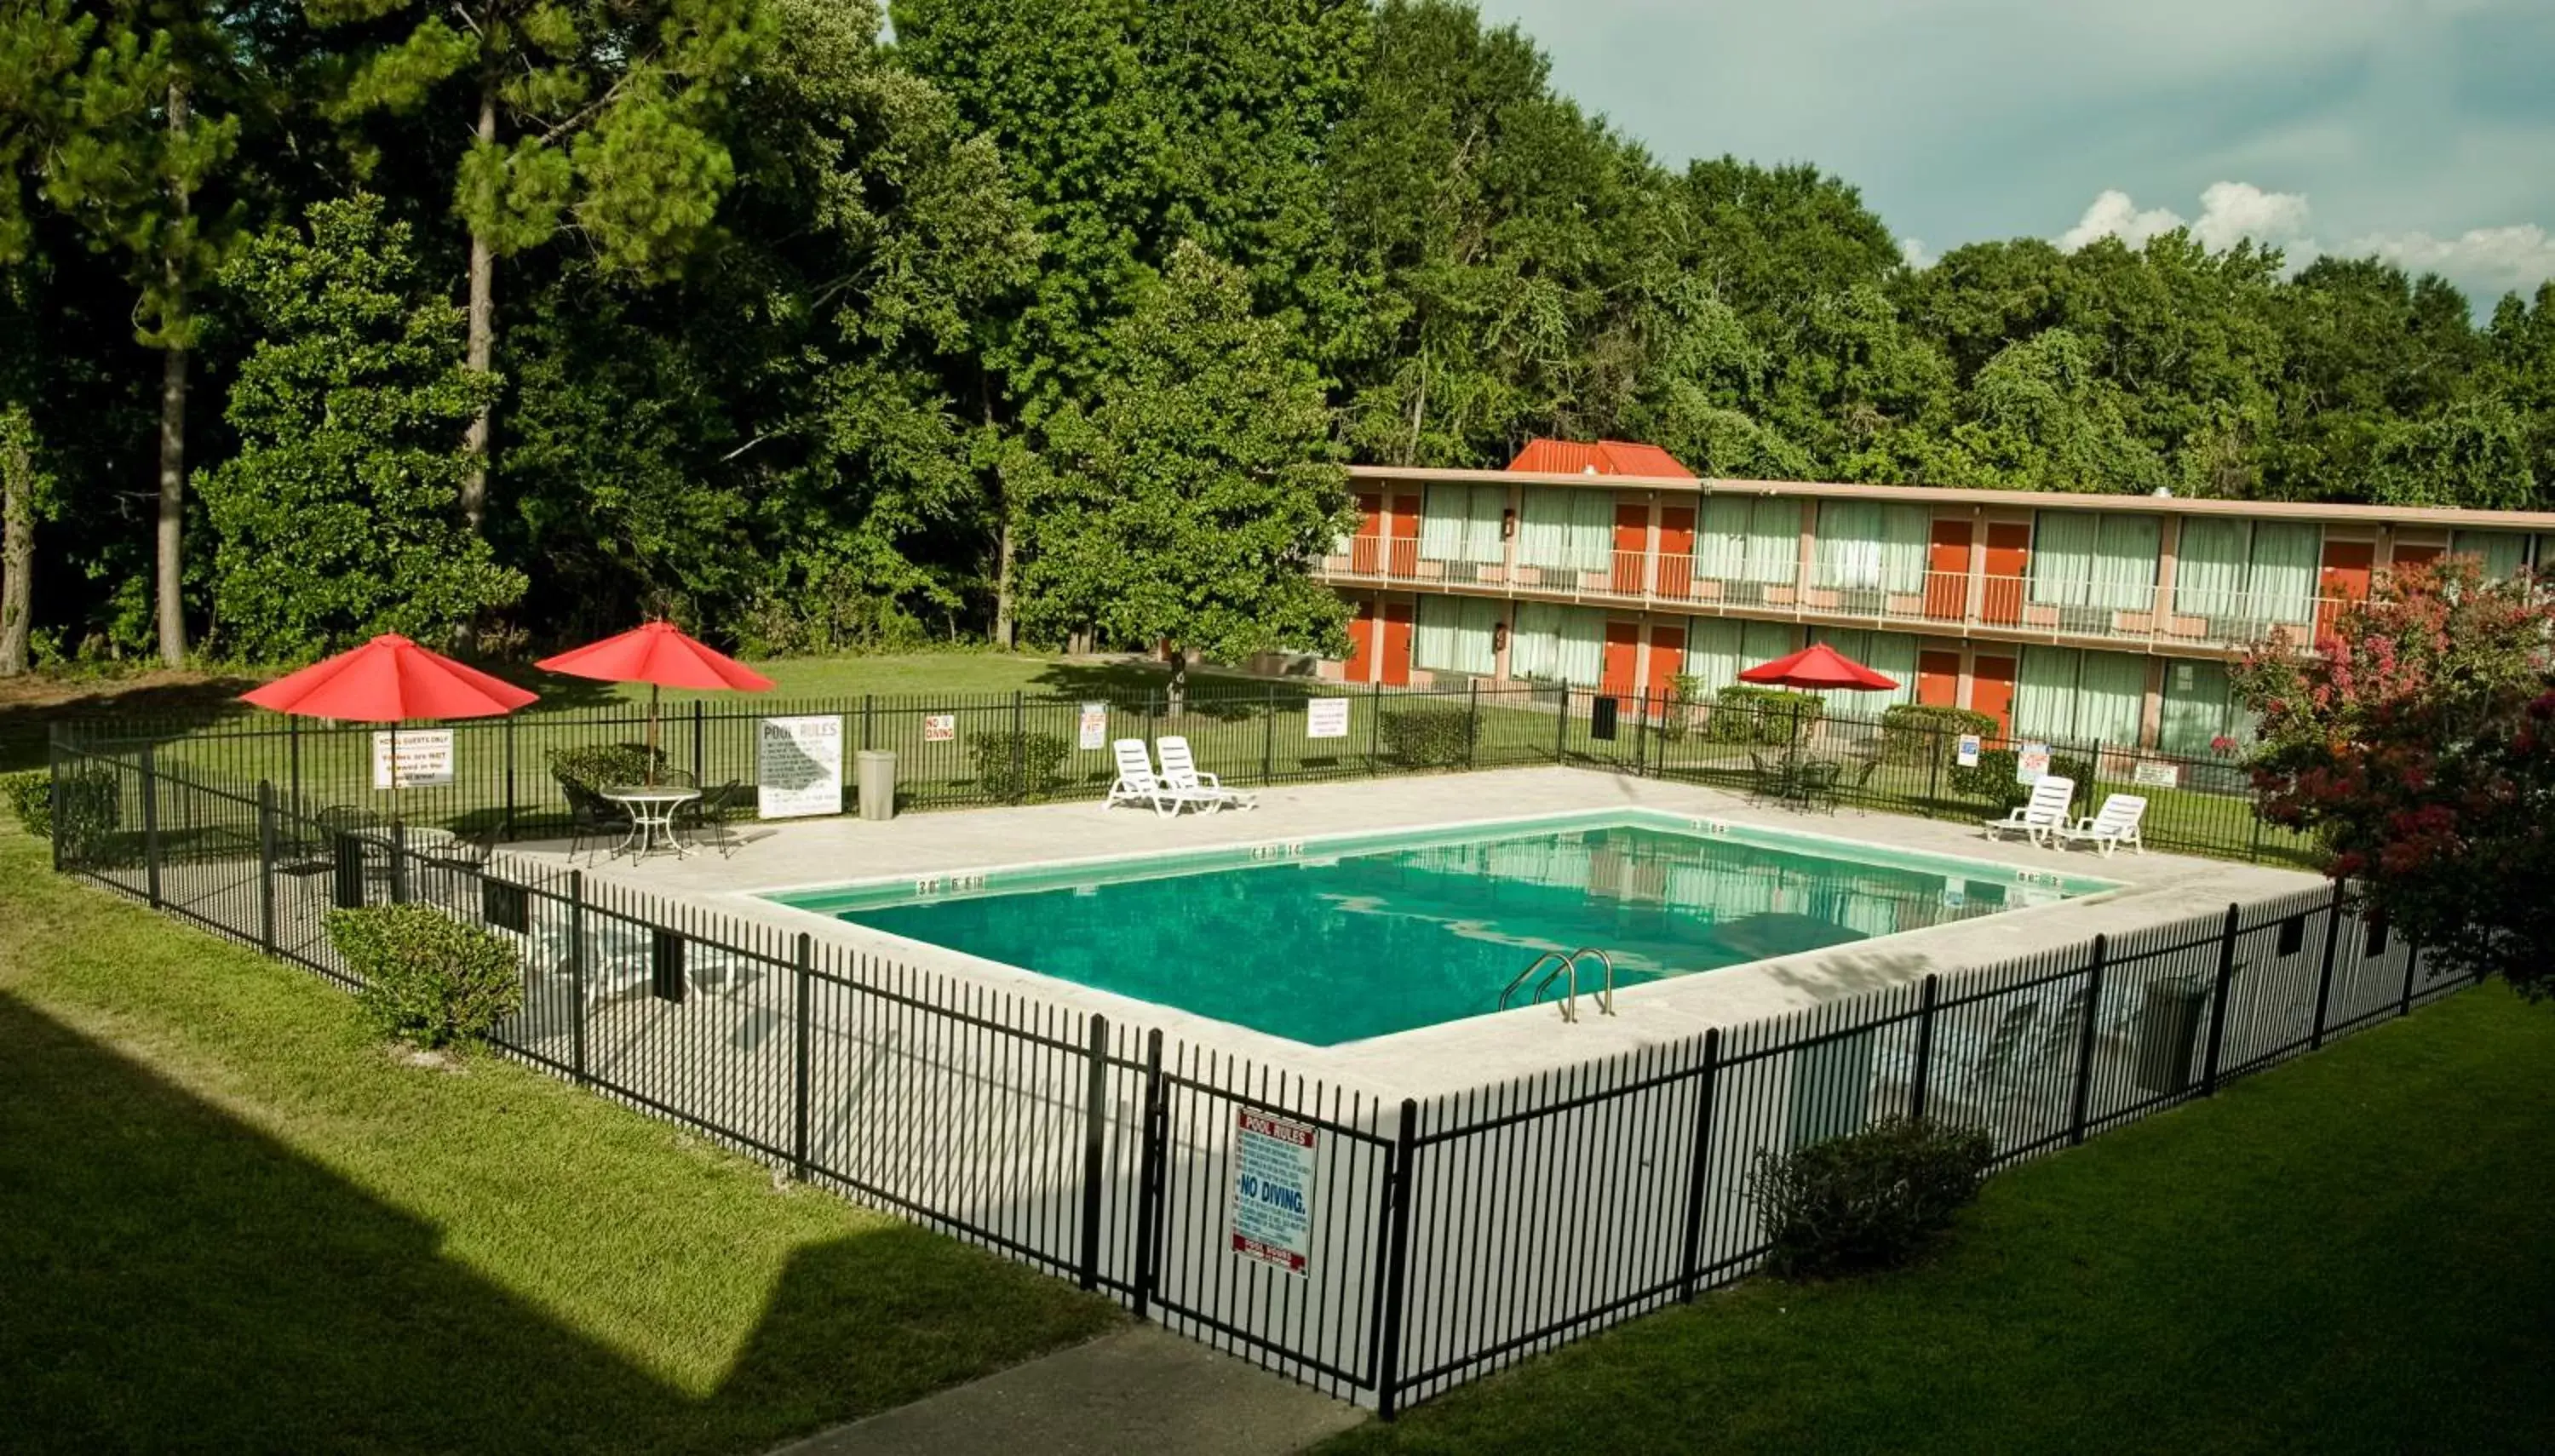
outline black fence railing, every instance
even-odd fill
[[[1747,1184],[1755,1159],[1903,1113],[1986,1128],[2002,1164],[2074,1145],[2457,989],[2334,891],[2315,890],[1909,985],[1424,1101],[1384,1099],[1089,1014],[901,964],[850,945],[555,870],[405,824],[366,829],[295,811],[274,785],[224,786],[145,745],[127,757],[56,745],[56,866],[353,987],[325,929],[329,910],[383,903],[424,903],[510,940],[524,968],[524,1003],[495,1035],[502,1052],[825,1186],[1118,1297],[1138,1314],[1383,1412],[1746,1273],[1766,1249]],[[1240,1118],[1278,1118],[1308,1143],[1311,1199],[1300,1270],[1282,1270],[1235,1253]]]
[[[1174,702],[1163,689],[678,703],[657,725],[657,746],[670,772],[708,789],[733,785],[749,805],[765,717],[838,717],[846,752],[843,811],[859,809],[849,755],[865,749],[895,752],[897,808],[924,809],[1099,797],[1115,779],[1109,740],[1185,735],[1202,767],[1232,786],[1265,786],[1457,770],[1566,763],[1759,792],[1778,771],[1809,770],[1825,788],[1809,803],[1956,818],[1999,814],[2014,796],[2019,739],[1986,737],[1966,764],[1959,734],[1845,711],[1811,712],[1764,702],[1688,703],[1551,684],[1415,689],[1295,682],[1203,680]],[[298,719],[112,719],[61,724],[55,742],[73,750],[131,757],[148,745],[166,770],[227,783],[272,783],[288,811],[326,818],[437,827],[481,842],[557,833],[570,823],[570,805],[548,765],[553,751],[644,740],[650,728],[644,708],[619,704],[403,727],[402,731],[452,734],[451,782],[428,787],[383,788],[375,757],[390,731],[380,725],[307,723]],[[2053,771],[2078,780],[2077,813],[2091,814],[2112,791],[2145,796],[2144,839],[2158,849],[2312,865],[2314,842],[2257,818],[2245,769],[2230,758],[2063,740],[2046,742]],[[1093,706],[1102,714],[1098,748],[1083,748],[1082,715]],[[1346,699],[1345,732],[1339,720],[1316,721],[1315,701]]]

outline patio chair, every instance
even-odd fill
[[[1112,742],[1119,775],[1104,802],[1104,807],[1113,807],[1121,803],[1150,804],[1160,817],[1174,816],[1185,803],[1196,801],[1185,797],[1160,781],[1155,773],[1149,752],[1143,740],[1121,739]]]
[[[1806,761],[1797,767],[1791,792],[1805,811],[1823,801],[1833,813],[1839,803],[1842,766],[1833,760]]]
[[[2057,840],[2067,844],[2090,843],[2108,858],[2124,844],[2139,854],[2144,853],[2139,824],[2147,801],[2142,795],[2111,793],[2096,814],[2079,820],[2073,825],[2061,824],[2052,831]]]
[[[1752,766],[1748,796],[1752,801],[1780,800],[1788,795],[1794,767],[1787,761],[1767,762],[1764,755],[1752,750],[1748,756]]]
[[[2076,788],[2071,779],[2045,774],[2033,787],[2028,802],[2009,810],[2005,818],[1982,820],[1989,838],[2001,840],[2007,831],[2019,830],[2035,845],[2048,845],[2054,832],[2066,825],[2068,809]]]
[[[584,785],[562,779],[558,783],[570,808],[571,836],[567,858],[574,859],[587,842],[604,843],[617,836],[625,837],[631,832],[632,822],[626,810]]]
[[[1256,795],[1223,788],[1216,775],[1198,770],[1188,741],[1180,735],[1165,735],[1156,740],[1163,782],[1174,793],[1212,809],[1231,808],[1257,808]]]
[[[715,843],[723,859],[731,855],[736,842],[728,824],[730,815],[753,800],[754,789],[740,781],[732,780],[709,790],[683,807],[680,816],[682,826],[692,832],[696,838],[705,836]]]

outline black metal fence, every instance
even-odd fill
[[[1424,1101],[1385,1099],[1082,1012],[903,965],[843,944],[466,848],[427,829],[352,830],[294,811],[273,785],[228,786],[167,767],[156,748],[121,757],[56,745],[56,866],[353,987],[357,980],[325,934],[330,910],[391,902],[426,904],[513,942],[524,966],[524,1005],[496,1032],[502,1052],[838,1191],[1114,1295],[1137,1313],[1387,1414],[1500,1366],[1743,1274],[1766,1248],[1747,1184],[1754,1159],[1904,1113],[1987,1128],[2001,1164],[2081,1142],[2444,995],[2460,986],[2323,889],[2041,954]],[[1299,1272],[1235,1253],[1238,1118],[1279,1117],[1310,1142],[1312,1203]]]
[[[1207,679],[1174,703],[1161,688],[1069,695],[1015,693],[676,704],[656,727],[665,762],[703,788],[757,783],[760,719],[785,716],[839,717],[846,749],[894,751],[898,807],[923,809],[1100,796],[1116,777],[1108,740],[1186,735],[1202,767],[1234,786],[1267,786],[1412,773],[1563,763],[1753,790],[1774,757],[1807,760],[1832,770],[1824,804],[1954,818],[2000,813],[2013,791],[2016,740],[1982,739],[1977,764],[1965,765],[1958,734],[1842,711],[1809,713],[1760,702],[1680,703],[1659,695],[1612,695],[1555,684],[1417,689]],[[548,764],[553,751],[642,740],[650,728],[645,708],[619,704],[405,728],[453,734],[452,782],[431,787],[382,788],[374,770],[379,724],[309,724],[298,719],[114,719],[62,724],[55,740],[68,749],[131,757],[148,745],[164,769],[225,783],[272,783],[288,810],[443,828],[482,840],[553,833],[567,822],[569,805]],[[2052,770],[2079,778],[2078,812],[2091,814],[2108,791],[2135,792],[2150,800],[2143,833],[2157,847],[2244,859],[2313,863],[2313,843],[2256,817],[2245,770],[2229,758],[2173,755],[2128,745],[2052,741]],[[1346,732],[1320,738],[1310,703],[1346,698]],[[1102,714],[1101,747],[1085,748],[1079,729],[1087,707]],[[853,784],[845,783],[845,811],[858,808]]]

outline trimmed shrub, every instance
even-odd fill
[[[116,777],[95,767],[65,772],[61,783],[62,842],[66,855],[81,857],[120,825],[120,793]],[[57,827],[51,771],[35,770],[0,776],[0,792],[4,792],[14,816],[27,831],[39,837],[53,838]]]
[[[1706,735],[1711,742],[1762,745],[1790,743],[1796,723],[1804,732],[1824,716],[1826,702],[1816,694],[1746,684],[1732,684],[1717,691]]]
[[[1993,1144],[1984,1130],[1948,1127],[1928,1120],[1895,1118],[1785,1153],[1758,1153],[1749,1181],[1749,1193],[1764,1218],[1769,1241],[1768,1269],[1783,1277],[1822,1277],[1896,1267],[1911,1261],[1975,1195],[1993,1157]]]
[[[1892,764],[1924,763],[1939,750],[1946,757],[1953,753],[1959,737],[1967,733],[1989,738],[1998,732],[1996,719],[1989,714],[1950,706],[1903,704],[1888,708],[1882,714],[1882,757]]]
[[[1473,715],[1468,709],[1449,706],[1424,706],[1380,713],[1377,729],[1382,750],[1402,766],[1417,768],[1455,767],[1470,762],[1473,745]]]
[[[1964,797],[1981,801],[1991,814],[2001,814],[2027,801],[2031,789],[2015,781],[2017,757],[2013,750],[1999,749],[1982,751],[1977,766],[1954,766],[1945,779],[1952,791]]]
[[[1017,801],[1048,794],[1063,782],[1063,766],[1072,752],[1072,743],[1058,735],[1042,732],[1002,730],[972,735],[970,742],[980,788],[993,796],[1004,801]]]
[[[1655,731],[1660,740],[1671,744],[1681,742],[1696,724],[1695,706],[1703,699],[1702,678],[1692,674],[1679,673],[1671,677],[1664,710]]]
[[[617,743],[547,749],[546,761],[550,774],[559,781],[594,792],[610,787],[644,784],[654,772],[662,776],[667,758],[662,749],[652,750],[643,743]]]
[[[358,1001],[369,1021],[384,1034],[426,1049],[485,1040],[500,1020],[519,1009],[522,999],[521,967],[514,947],[490,931],[460,922],[427,905],[409,904],[332,910],[325,921],[329,939],[361,982]]]

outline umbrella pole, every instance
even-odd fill
[[[651,698],[646,738],[647,758],[647,786],[655,787],[658,770],[659,720],[661,685],[651,682]]]

